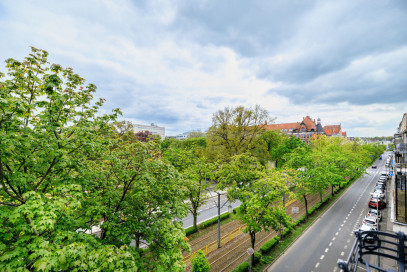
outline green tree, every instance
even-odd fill
[[[86,219],[77,217],[84,191],[81,185],[84,178],[93,171],[83,164],[83,152],[91,152],[95,148],[94,141],[95,137],[109,127],[108,123],[116,118],[117,110],[114,115],[96,117],[97,112],[103,101],[92,102],[96,87],[92,83],[84,87],[84,79],[73,72],[72,68],[65,68],[55,64],[50,65],[47,60],[48,52],[31,47],[32,51],[22,62],[12,59],[6,61],[8,76],[0,75],[0,180],[1,184],[0,201],[0,271],[67,270],[97,270],[115,271],[122,270],[133,271],[137,269],[135,256],[125,247],[103,244],[92,236],[75,232]]]
[[[312,156],[308,148],[304,147],[297,147],[294,151],[289,153],[283,158],[286,162],[283,169],[289,174],[293,185],[294,185],[295,195],[298,199],[304,201],[306,212],[306,218],[308,218],[308,201],[307,196],[313,193],[318,192],[318,188],[315,184],[311,178],[310,170],[312,169]]]
[[[181,144],[175,144],[168,148],[165,153],[165,156],[179,172],[183,179],[183,184],[189,203],[189,210],[193,217],[193,227],[197,228],[197,223],[198,209],[207,202],[208,197],[206,189],[209,187],[210,183],[214,176],[214,172],[216,168],[215,164],[210,162],[202,155],[203,149],[203,143],[199,146],[195,145],[196,141],[199,141],[200,138],[194,138],[194,139],[182,141]]]
[[[89,154],[88,166],[96,171],[82,186],[86,188],[84,198],[83,207],[84,217],[90,218],[89,224],[82,227],[89,229],[98,224],[102,217],[103,221],[100,225],[101,231],[100,238],[104,244],[113,244],[117,246],[129,245],[135,243],[136,250],[139,254],[138,263],[138,268],[145,271],[160,270],[183,271],[186,265],[182,262],[182,249],[189,250],[189,246],[184,239],[184,230],[180,222],[172,222],[172,218],[184,218],[187,214],[187,206],[184,201],[185,192],[182,179],[176,170],[162,158],[159,142],[152,139],[146,142],[137,141],[113,130],[110,134],[101,139],[105,141],[107,145],[98,147],[98,153]],[[148,245],[148,253],[144,254],[138,249],[142,242]]]
[[[192,265],[192,271],[195,272],[209,272],[210,270],[210,266],[209,262],[206,258],[205,255],[202,250],[200,250],[192,257],[191,261]]]
[[[277,146],[271,150],[271,153],[272,157],[276,162],[276,166],[277,168],[281,168],[287,160],[289,157],[288,153],[289,154],[294,151],[297,147],[305,147],[304,143],[300,138],[296,137],[291,137],[287,138],[282,138],[282,142]]]
[[[222,190],[226,188],[230,189],[230,195],[228,189],[228,195],[233,198],[238,198],[243,202],[244,198],[240,199],[238,195],[231,195],[250,186],[251,184],[262,176],[263,167],[261,166],[255,158],[246,153],[234,156],[231,158],[230,162],[226,162],[221,165],[220,169],[217,174],[218,175],[219,183],[217,187]]]
[[[251,247],[255,249],[256,237],[256,233],[264,230],[268,231],[270,229],[277,230],[281,230],[283,225],[285,227],[290,227],[291,218],[287,214],[282,202],[283,194],[288,194],[289,190],[286,183],[286,175],[279,171],[272,170],[272,171],[263,172],[262,177],[252,182],[246,187],[242,189],[236,187],[232,187],[228,190],[228,194],[232,199],[237,198],[241,200],[242,204],[238,210],[238,216],[240,220],[246,224],[244,231],[249,233],[251,241]],[[252,255],[251,263],[254,265],[254,255]]]
[[[251,151],[259,147],[256,141],[259,135],[263,130],[262,126],[268,122],[269,120],[268,112],[264,109],[257,105],[253,108],[247,108],[240,106],[233,108],[226,107],[224,110],[220,110],[213,115],[212,124],[207,133],[208,141],[208,153],[212,159],[218,158],[224,161],[229,160],[232,156]],[[263,153],[268,151],[266,149]]]

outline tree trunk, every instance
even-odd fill
[[[196,230],[197,226],[197,214],[196,209],[193,213],[193,226]]]
[[[305,206],[305,207],[306,213],[305,211],[306,221],[308,218],[308,205],[307,201],[306,194],[303,195]]]
[[[334,186],[332,183],[331,188],[331,195],[333,198],[334,194]]]
[[[322,192],[319,192],[320,196],[320,201],[322,204]]]
[[[139,248],[140,246],[140,233],[136,233],[136,248]]]
[[[250,231],[251,245],[254,251],[255,247],[255,243],[256,237],[255,238],[256,233],[254,231]],[[251,264],[253,268],[254,265],[254,252],[251,256]]]

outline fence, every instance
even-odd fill
[[[202,250],[206,257],[210,252],[212,252],[218,248],[218,241],[216,240],[209,244],[197,250],[190,254],[185,256],[183,259],[184,263],[186,263],[200,250]],[[243,233],[243,229],[247,226],[243,225],[221,237],[221,242],[220,240],[221,247],[223,246],[230,241],[238,236]],[[291,200],[287,202],[285,206],[287,207],[296,201],[295,199],[291,199]]]
[[[186,263],[200,250],[202,250],[205,255],[206,255],[215,250],[218,248],[218,241],[216,240],[209,244],[184,257],[183,259],[184,263]],[[238,236],[243,233],[243,229],[247,226],[243,225],[221,237],[220,241],[220,245],[223,246],[230,241]]]

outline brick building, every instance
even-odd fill
[[[286,133],[290,136],[300,137],[304,142],[307,142],[315,136],[313,135],[320,135],[333,136],[346,137],[346,132],[342,131],[341,125],[332,125],[322,126],[320,118],[316,120],[312,119],[308,116],[305,116],[301,122],[291,123],[284,123],[267,125],[263,126],[266,130],[278,130],[282,133]]]

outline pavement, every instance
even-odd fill
[[[399,231],[403,232],[403,233],[407,234],[407,224],[403,224],[396,221],[395,218],[395,202],[394,198],[395,188],[395,176],[394,174],[391,178],[391,183],[390,192],[388,198],[388,204],[390,204],[390,206],[387,212],[388,212],[387,220],[386,225],[386,231],[394,232],[395,233]],[[396,261],[389,258],[382,258],[382,260],[381,267],[385,269],[391,269],[395,271],[398,271],[398,266]]]

